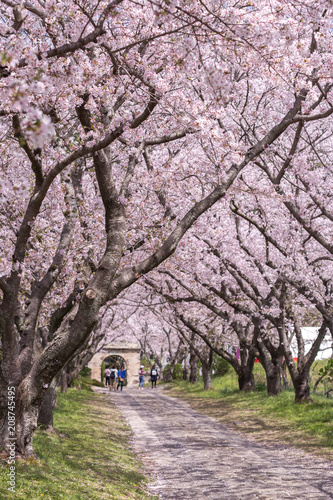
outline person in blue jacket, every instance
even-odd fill
[[[117,392],[120,386],[121,390],[122,391],[124,383],[125,379],[126,381],[127,376],[125,368],[122,365],[121,369],[118,370],[118,377]]]

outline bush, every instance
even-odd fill
[[[144,370],[146,371],[150,371],[152,364],[145,356],[143,356],[140,361],[140,365],[142,365],[144,366]]]
[[[83,368],[80,373],[81,376],[87,378],[91,378],[91,369],[86,366],[86,367]]]
[[[162,372],[162,376],[164,380],[169,380],[170,366],[170,364],[166,364]]]
[[[175,364],[173,372],[173,380],[182,380],[183,378],[183,368],[182,364],[178,363],[179,364]],[[170,364],[167,364],[164,368],[162,374],[164,380],[169,380],[170,378],[169,373],[170,375]]]
[[[223,376],[227,374],[230,370],[232,368],[230,364],[224,359],[216,354],[214,354],[213,360],[212,369],[214,372],[214,376]]]
[[[173,379],[176,380],[182,380],[183,378],[183,368],[182,364],[178,363],[176,364],[175,364],[173,372]]]
[[[326,366],[325,366],[319,370],[319,372],[320,376],[324,378],[329,384],[332,384],[333,380],[333,359],[329,359],[327,362]],[[330,394],[333,390],[332,388],[326,390],[326,383],[325,385],[325,394],[329,399],[330,395]]]
[[[92,379],[91,381],[91,385],[97,386],[100,387],[105,387],[104,383],[99,381],[95,379]],[[88,383],[88,381],[85,382]]]
[[[71,387],[74,387],[76,389],[81,388],[82,384],[82,380],[79,374],[78,377],[73,380],[71,384]]]
[[[87,384],[85,380],[84,379],[81,383],[81,390],[85,390],[91,392],[93,392],[93,390],[91,386],[91,384]]]
[[[256,383],[255,387],[255,391],[260,392],[265,392],[267,389],[267,387],[265,383],[261,382],[257,383]]]

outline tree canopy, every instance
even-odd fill
[[[54,378],[88,341],[106,306],[117,308],[117,298],[145,286],[184,304],[183,288],[191,295],[192,316],[175,311],[187,329],[204,306],[225,329],[248,328],[259,342],[254,347],[260,354],[262,330],[268,323],[277,333],[277,344],[268,336],[260,355],[269,362],[282,355],[279,346],[286,343],[290,323],[296,330],[309,310],[321,328],[317,344],[328,328],[332,331],[331,208],[332,63],[331,2],[327,0],[180,1],[76,1],[33,0],[29,2],[1,1],[0,93],[1,145],[0,276],[1,391],[2,446],[8,445],[7,416],[5,396],[8,385],[17,387],[17,451],[32,455],[32,435],[45,392]],[[294,379],[302,376],[288,360]],[[161,272],[171,272],[170,284]],[[310,361],[304,358],[303,375]]]

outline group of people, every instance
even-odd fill
[[[117,369],[116,365],[112,365],[111,369],[108,367],[106,368],[104,373],[105,379],[105,386],[109,387],[110,391],[114,391],[123,390],[124,383],[127,377],[126,369],[123,366],[119,369]],[[152,386],[152,390],[156,386],[157,380],[159,377],[158,371],[155,363],[150,370],[150,379]],[[141,365],[139,371],[139,389],[143,390],[144,384],[144,378],[146,374],[145,370],[143,365]]]
[[[105,379],[105,387],[109,387],[110,391],[112,391],[116,392],[120,388],[121,392],[123,389],[124,383],[127,377],[126,371],[124,367],[122,367],[118,370],[116,367],[116,365],[112,365],[111,369],[108,367],[106,368],[104,373]]]

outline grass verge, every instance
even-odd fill
[[[260,442],[291,445],[327,459],[333,459],[333,400],[313,395],[313,404],[294,404],[294,391],[286,391],[274,397],[269,396],[262,390],[251,393],[243,393],[237,390],[231,378],[227,377],[213,377],[213,390],[203,391],[203,385],[201,381],[195,384],[183,381],[179,381],[165,385],[165,390],[170,391],[170,395],[177,396],[188,401],[193,408],[218,420],[224,425],[245,434],[250,438]]]
[[[131,452],[129,441],[131,437],[130,429],[122,418],[118,410],[114,407],[106,394],[98,394],[82,390],[69,389],[68,394],[59,394],[58,406],[54,415],[54,424],[57,434],[38,429],[34,437],[34,446],[38,460],[18,461],[16,465],[16,490],[14,494],[7,490],[7,478],[8,466],[2,460],[0,471],[0,499],[5,500],[19,499],[30,500],[127,500],[131,499],[148,500],[157,499],[146,491],[147,478],[143,474],[142,465],[137,457]]]

